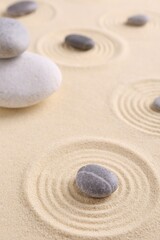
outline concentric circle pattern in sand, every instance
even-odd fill
[[[38,9],[33,13],[25,16],[24,15],[22,19],[21,17],[22,22],[23,22],[27,25],[29,25],[34,26],[32,27],[39,25],[37,26],[42,26],[47,23],[50,22],[55,18],[56,14],[56,10],[52,2],[53,1],[46,0],[45,2],[43,1],[37,1],[38,7]]]
[[[107,29],[109,28],[113,29],[112,28],[116,27],[125,26],[126,28],[125,24],[128,18],[134,15],[140,14],[144,14],[148,16],[149,16],[150,19],[148,24],[145,27],[139,28],[140,30],[147,29],[151,30],[149,29],[160,27],[160,12],[152,11],[141,9],[130,9],[124,10],[116,9],[113,11],[107,12],[100,17],[99,22],[100,26]],[[133,31],[133,27],[132,29],[131,27],[127,29],[129,29]],[[136,28],[137,30],[137,27]]]
[[[47,56],[52,59],[57,63],[64,66],[71,67],[89,67],[103,65],[107,64],[110,60],[121,55],[125,53],[126,49],[126,46],[123,40],[116,36],[110,33],[105,33],[95,30],[82,30],[74,29],[74,30],[59,32],[61,33],[50,33],[41,37],[38,41],[35,48],[37,52],[43,55]],[[64,44],[64,40],[67,35],[72,33],[75,33],[85,35],[92,38],[96,42],[95,47],[91,50],[87,51],[83,51],[77,50],[70,48]]]
[[[60,240],[63,235],[69,236],[73,239],[83,238],[86,239],[102,239],[111,236],[118,236],[118,239],[124,239],[126,233],[131,230],[133,232],[140,228],[140,224],[146,222],[149,218],[151,213],[154,211],[159,198],[159,188],[155,172],[145,159],[129,149],[108,141],[101,139],[92,139],[88,140],[79,140],[76,142],[68,142],[68,144],[58,146],[31,167],[28,172],[25,184],[25,190],[27,199],[31,205],[31,209],[39,216],[43,223],[49,225],[53,230],[53,234],[57,229]],[[119,189],[109,197],[104,199],[93,199],[81,194],[77,189],[75,183],[75,176],[81,166],[91,163],[100,164],[116,173],[119,179]],[[122,233],[123,237],[121,238]]]
[[[160,95],[160,80],[143,80],[130,85],[126,88],[118,88],[118,94],[117,91],[114,97],[114,100],[116,112],[120,117],[128,123],[142,131],[151,134],[160,136],[160,112],[154,110],[152,106],[154,99]]]

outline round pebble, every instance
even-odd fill
[[[61,83],[61,73],[59,69],[56,64],[55,64],[49,59],[33,53],[27,52],[16,58],[5,60],[0,60],[0,107],[15,108],[26,107],[37,103],[49,96],[58,89]]]
[[[133,16],[132,16],[128,18],[127,23],[127,25],[136,26],[144,26],[149,21],[149,17],[145,15],[139,15],[141,14]]]
[[[29,36],[27,31],[23,25],[19,22],[16,20],[9,18],[0,18],[0,58],[11,58],[16,57],[22,53],[26,50],[29,44]]]
[[[91,49],[94,48],[95,44],[95,42],[90,38],[82,35],[74,34],[69,34],[71,35],[66,36],[65,40],[65,44],[69,46],[70,47],[74,47],[72,48],[78,49],[82,51],[86,51]]]
[[[153,109],[158,110],[156,111],[160,111],[160,97],[156,97],[158,98],[154,98],[156,99],[154,100],[152,105]]]
[[[29,14],[37,10],[38,6],[36,2],[32,1],[21,1],[17,2],[9,6],[6,11],[6,14],[11,17],[17,17]]]
[[[103,198],[108,196],[112,194],[117,189],[118,185],[118,179],[116,175],[112,172],[101,166],[93,164],[88,164],[90,165],[83,166],[78,172],[76,178],[76,184],[78,188],[81,192],[86,194],[88,197],[99,198]]]

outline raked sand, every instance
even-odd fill
[[[154,98],[160,95],[160,2],[149,0],[52,0],[38,1],[40,7],[36,13],[24,17],[18,18],[29,30],[31,38],[30,50],[53,59],[59,66],[63,75],[63,84],[59,91],[40,104],[26,109],[0,109],[0,240],[29,240],[47,240],[51,239],[60,240],[103,240],[160,240],[160,114],[151,108]],[[88,198],[80,193],[75,186],[75,179],[76,173],[80,167],[89,163],[99,164],[115,172],[119,179],[119,189],[109,197],[101,200]],[[72,51],[63,45],[64,37],[70,33],[77,33],[84,34],[94,39],[96,43],[95,48],[87,52]],[[150,15],[150,21],[146,26],[137,28],[126,26],[124,23],[128,17],[140,13]],[[11,1],[1,0],[0,7],[1,16]]]

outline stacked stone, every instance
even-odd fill
[[[0,106],[2,107],[15,108],[26,107],[37,103],[49,96],[59,88],[61,81],[61,73],[58,67],[50,60],[37,54],[32,53],[26,51],[29,45],[29,35],[27,31],[23,25],[15,19],[7,18],[0,18]]]
[[[29,38],[27,30],[16,20],[7,18],[0,18],[0,106],[13,108],[30,106],[42,100],[58,89],[61,82],[61,74],[57,66],[52,62],[50,60],[36,54],[25,52],[29,44]],[[38,7],[37,2],[30,0],[25,0],[12,3],[6,10],[6,15],[10,17],[18,17],[32,13],[36,11]],[[66,46],[83,51],[87,51],[92,49],[96,46],[94,40],[86,36],[78,34],[70,34],[63,40]],[[147,24],[149,20],[148,16],[142,14],[138,14],[130,17],[127,19],[126,24],[132,26],[143,26]]]

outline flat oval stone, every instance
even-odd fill
[[[95,46],[95,42],[90,38],[82,35],[74,34],[69,34],[71,35],[66,36],[65,40],[65,44],[76,49],[83,50],[81,51],[86,51],[91,49]]]
[[[7,60],[0,60],[0,107],[15,108],[26,107],[37,103],[49,96],[58,89],[61,83],[61,73],[59,69],[56,64],[55,64],[49,59],[33,53],[26,52],[19,57]]]
[[[156,99],[154,100],[152,105],[153,109],[158,110],[156,111],[160,111],[160,97],[156,97],[158,98],[154,98]]]
[[[21,1],[17,2],[9,6],[6,11],[6,14],[11,17],[17,17],[29,14],[37,10],[38,6],[36,2],[32,1]]]
[[[0,18],[0,58],[10,58],[15,57],[19,55],[24,52],[27,48],[29,44],[29,35],[26,29],[21,23],[16,20],[9,18]]]
[[[88,164],[90,165],[83,166],[78,172],[76,178],[76,184],[78,188],[81,192],[86,194],[87,196],[95,198],[101,198],[106,197],[112,194],[117,189],[118,185],[118,179],[116,175],[114,173],[107,169],[101,166],[93,164]]]
[[[149,17],[146,15],[142,15],[138,14],[140,15],[135,15],[128,18],[127,23],[127,25],[136,26],[144,26],[149,21]]]

